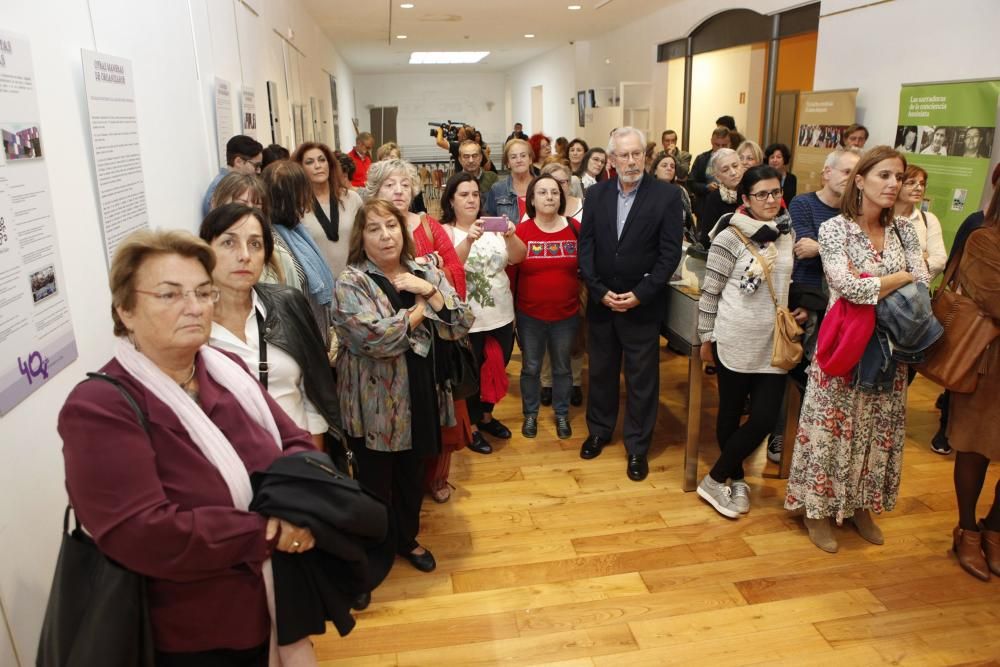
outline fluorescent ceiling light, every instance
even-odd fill
[[[416,6],[412,3],[403,3],[399,6],[403,9],[411,9],[415,7]]]
[[[478,63],[490,53],[489,51],[463,51],[441,52],[423,52],[417,51],[410,54],[409,64],[469,64]]]
[[[530,34],[525,34],[524,37],[530,39],[536,37],[534,36],[536,35],[528,33]]]
[[[575,11],[575,10],[579,10],[582,8],[581,5],[575,4],[571,5],[568,5],[567,9]]]
[[[407,35],[403,34],[399,34],[401,35],[396,35],[396,39],[400,40],[407,39]]]

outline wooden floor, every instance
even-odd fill
[[[664,350],[661,357],[661,405],[647,481],[628,481],[620,438],[594,461],[581,461],[577,450],[586,433],[583,408],[572,408],[574,438],[557,441],[550,409],[543,408],[538,439],[521,438],[517,352],[510,366],[511,392],[496,413],[516,434],[488,457],[466,451],[455,455],[451,479],[457,488],[449,504],[425,503],[420,540],[437,556],[438,570],[424,575],[400,560],[348,637],[339,639],[333,630],[316,640],[321,665],[652,665],[675,664],[912,665],[1000,664],[1000,578],[985,584],[962,572],[949,550],[951,530],[957,522],[952,487],[952,458],[932,454],[927,445],[937,425],[936,388],[919,377],[911,389],[902,490],[897,510],[879,519],[887,540],[883,547],[870,545],[849,528],[837,529],[841,552],[830,556],[810,544],[800,520],[782,510],[784,481],[760,477],[767,462],[761,447],[747,470],[752,490],[752,512],[736,522],[723,518],[696,496],[681,490],[686,359]],[[715,454],[714,419],[717,394],[713,378],[706,381],[700,471],[704,475]],[[991,469],[982,506],[990,501],[998,470]]]

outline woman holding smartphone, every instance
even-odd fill
[[[515,234],[515,224],[505,217],[483,220],[480,216],[482,203],[477,181],[472,174],[462,171],[448,179],[441,201],[444,227],[455,248],[456,255],[464,264],[467,287],[467,301],[475,319],[468,335],[478,362],[481,366],[488,337],[494,339],[502,353],[504,368],[509,362],[513,347],[514,306],[510,283],[506,271],[507,266],[521,262],[526,255],[526,246]],[[492,449],[479,432],[484,431],[495,437],[506,439],[511,435],[509,429],[492,417],[493,404],[482,400],[481,395],[475,395],[466,399],[470,416],[476,427],[473,432],[473,451],[488,453]]]

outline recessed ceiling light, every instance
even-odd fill
[[[535,37],[535,35],[530,33],[524,35],[525,38],[529,38],[530,39]]]
[[[396,35],[396,39],[401,40],[407,39],[407,35],[403,34],[399,35]]]
[[[399,6],[403,9],[411,9],[415,7],[416,6],[412,3],[403,3]]]
[[[478,63],[491,52],[486,51],[479,52],[465,51],[454,51],[452,52],[412,52],[409,60],[409,64],[469,64]]]
[[[581,5],[575,4],[573,5],[568,5],[567,9],[571,10],[572,11],[579,10],[582,8]]]

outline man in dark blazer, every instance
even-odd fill
[[[583,459],[595,458],[610,440],[617,423],[619,400],[619,378],[624,357],[626,396],[623,435],[628,458],[627,473],[631,480],[640,481],[648,475],[647,455],[657,415],[659,399],[659,331],[664,312],[668,282],[680,259],[684,216],[680,188],[643,173],[645,137],[633,127],[616,129],[611,138],[609,154],[618,175],[589,188],[579,241],[579,266],[589,291],[588,311],[589,381],[587,420],[589,434],[580,451]]]

